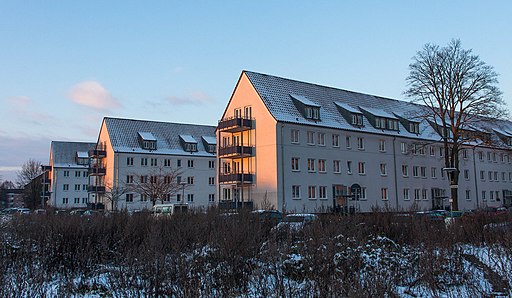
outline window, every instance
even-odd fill
[[[357,140],[357,145],[359,150],[364,150],[364,138],[360,137],[358,137]]]
[[[436,177],[437,179],[437,175],[436,173],[437,171],[435,167],[431,167],[431,178],[435,179]]]
[[[126,202],[133,202],[133,194],[126,194],[125,197]]]
[[[69,200],[66,196],[65,198],[62,199],[62,203],[64,204],[68,204]]]
[[[363,187],[362,186],[361,191],[359,195],[359,200],[366,200],[366,187]]]
[[[326,160],[322,159],[319,159],[318,162],[318,171],[324,173],[326,172],[325,164]]]
[[[380,152],[384,152],[386,151],[385,144],[385,140],[379,140],[379,150]]]
[[[75,197],[74,199],[74,203],[77,204],[81,203],[80,202],[80,198],[79,197]]]
[[[181,200],[181,194],[177,194],[176,197],[177,202],[180,202]],[[228,189],[224,189],[224,192],[230,190]]]
[[[147,183],[148,181],[148,176],[141,175],[140,178],[140,183]]]
[[[351,138],[350,136],[346,136],[346,147],[347,149],[351,149]]]
[[[409,132],[412,133],[419,134],[419,124],[414,122],[409,122]]]
[[[466,190],[465,192],[466,198],[464,198],[468,201],[472,200],[471,199],[471,197],[470,190]]]
[[[381,163],[380,166],[380,174],[383,176],[387,175],[386,163],[385,165],[385,163]]]
[[[487,200],[486,195],[486,191],[482,191],[482,200],[485,201]]]
[[[208,179],[209,183],[209,185],[214,185],[215,183],[215,177],[209,177],[209,181]]]
[[[468,159],[468,153],[467,149],[463,149],[462,152],[463,159]]]
[[[336,173],[341,173],[341,171],[340,160],[333,160],[333,172]]]
[[[422,189],[422,199],[424,200],[428,200],[427,189]]]
[[[317,142],[319,146],[325,146],[325,133],[317,133]]]
[[[316,186],[308,186],[308,198],[311,199],[316,199]]]
[[[491,152],[487,152],[487,161],[491,161]]]
[[[435,147],[433,146],[429,146],[430,157],[431,156],[435,156]]]
[[[484,171],[480,171],[480,178],[481,180],[485,180],[485,172]]]
[[[498,181],[498,173],[496,170],[494,173],[494,181]]]
[[[493,191],[489,191],[490,195],[490,200],[492,201],[496,200],[494,198],[494,192]]]
[[[497,161],[496,154],[494,151],[492,154],[492,158],[493,162],[496,162]]]
[[[292,199],[300,199],[300,185],[293,185],[292,188]]]
[[[194,160],[187,160],[187,164],[189,168],[193,168],[194,166]]]
[[[141,166],[147,166],[147,158],[141,158]]]
[[[311,172],[315,172],[315,159],[308,159],[308,171]]]
[[[319,199],[327,199],[327,187],[325,186],[319,186]]]
[[[189,176],[188,178],[187,176],[187,184],[191,185],[194,184],[194,178],[193,176]]]
[[[347,172],[348,174],[352,174],[352,161],[347,161]]]
[[[80,177],[81,175],[81,171],[75,171],[75,177]]]
[[[506,181],[506,173],[504,172],[502,172],[502,181]]]
[[[209,194],[209,202],[214,202],[215,200],[215,194]]]
[[[171,196],[170,195],[169,193],[163,195],[163,200],[166,201],[170,201]]]
[[[68,191],[69,189],[69,184],[63,184],[63,189],[64,191]]]
[[[133,166],[134,158],[132,157],[127,157],[126,162],[128,166]]]
[[[358,114],[351,114],[351,124],[354,125],[362,126],[363,124],[363,119],[362,115]]]
[[[294,156],[291,160],[291,165],[292,171],[300,171],[299,158],[295,157]]]
[[[63,176],[65,177],[69,177],[69,172],[70,171],[66,170],[63,172]]]
[[[405,201],[409,201],[410,199],[409,190],[408,188],[404,188],[403,191],[403,198]]]
[[[151,166],[157,166],[157,159],[155,158],[151,158],[150,161]]]
[[[83,184],[82,187],[82,191],[87,191],[88,185],[87,184]]]
[[[492,178],[492,173],[490,170],[488,173],[488,180],[490,181],[494,180],[492,179],[493,177]]]
[[[291,143],[298,144],[299,142],[299,130],[292,129],[291,132]]]
[[[316,144],[314,142],[314,132],[310,131],[308,131],[307,134],[307,143],[308,145],[312,145]]]
[[[418,201],[419,199],[420,201],[420,194],[421,190],[419,189],[414,189],[414,200]]]
[[[193,202],[194,200],[194,194],[187,194],[187,201],[189,202]]]
[[[419,177],[419,167],[417,166],[413,166],[413,177]]]
[[[403,177],[408,177],[408,165],[402,165],[402,173]]]
[[[421,168],[420,166],[420,171],[421,177],[426,178],[426,167],[422,166]]]
[[[444,156],[444,149],[445,151],[444,147],[440,147],[439,150],[439,156],[442,157]]]
[[[365,162],[359,162],[358,165],[358,172],[360,175],[364,175],[366,173],[365,170]]]
[[[381,188],[381,199],[387,201],[388,199],[388,189],[386,188]]]
[[[152,184],[156,184],[158,180],[158,177],[156,176],[150,176],[150,183]]]
[[[170,167],[171,165],[171,159],[164,159],[164,167]]]
[[[403,154],[407,154],[408,150],[407,148],[407,144],[405,142],[401,142],[401,153]]]
[[[319,108],[315,107],[306,107],[305,110],[306,114],[306,118],[317,120],[319,119],[320,112]]]
[[[74,187],[75,191],[80,191],[81,185],[79,184],[75,184]]]
[[[171,182],[171,176],[167,175],[165,176],[164,177],[164,184],[170,184]]]
[[[484,160],[484,155],[482,151],[479,151],[478,154],[479,160],[482,161]]]
[[[339,144],[340,136],[337,134],[333,134],[332,137],[332,146],[334,147],[338,147],[341,145]]]
[[[82,198],[82,204],[87,204],[87,198],[83,197],[85,198]]]
[[[179,158],[177,161],[177,167],[181,167],[181,161]]]
[[[214,169],[215,167],[215,161],[214,160],[210,160],[209,163],[209,167],[210,169]]]
[[[244,107],[244,117],[247,119],[251,119],[252,117],[252,108],[251,106],[248,106]]]
[[[469,170],[466,169],[463,171],[464,179],[469,180]]]

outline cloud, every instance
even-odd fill
[[[25,96],[17,96],[13,97],[10,97],[8,100],[9,103],[12,107],[17,108],[24,108],[28,107],[31,103],[31,99],[29,97]]]
[[[204,93],[200,91],[195,91],[197,92],[193,92],[186,96],[170,96],[166,98],[167,101],[172,104],[179,105],[199,105],[206,104],[214,102],[213,98]]]
[[[41,112],[41,108],[37,107],[34,103],[29,97],[25,96],[14,96],[7,99],[10,109],[11,115],[15,115],[16,119],[22,119],[26,123],[30,123],[39,126],[44,125],[51,121],[55,120],[55,116]]]
[[[75,103],[98,110],[103,111],[108,111],[112,109],[120,108],[121,104],[118,100],[111,95],[109,91],[105,89],[102,85],[95,81],[85,81],[76,85],[71,88],[68,94],[69,98]]]

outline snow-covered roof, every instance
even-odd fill
[[[388,113],[382,110],[374,108],[362,107],[359,108],[363,110],[364,110],[373,115],[377,117],[387,118],[392,119],[397,119],[392,113]]]
[[[365,94],[304,82],[248,71],[243,71],[269,111],[277,121],[298,124],[338,129],[352,131],[362,131],[381,135],[400,136],[418,140],[439,141],[440,137],[430,124],[419,115],[425,115],[426,107],[414,103]],[[369,125],[354,127],[340,113],[338,107],[349,109],[356,111],[356,107],[363,108],[372,114],[387,118],[396,119],[395,112],[403,118],[419,122],[419,134],[411,133],[399,122],[399,130],[382,130]],[[294,100],[305,102],[311,102],[321,107],[321,119],[306,119],[294,105]],[[506,131],[512,131],[512,122],[501,120],[491,123],[475,122],[475,125],[484,131],[490,131],[494,127],[499,127]],[[497,136],[492,136],[492,140],[505,145]]]
[[[157,154],[207,156],[212,157],[211,153],[206,151],[202,142],[197,143],[197,152],[189,152],[184,150],[180,142],[180,135],[192,138],[195,144],[202,136],[215,138],[215,126],[188,124],[165,122],[104,117],[104,122],[109,135],[114,152],[126,152]],[[142,148],[138,140],[138,132],[144,132],[151,133],[157,142],[157,149],[148,151]]]
[[[216,145],[217,141],[216,143],[216,137],[206,136],[202,136],[202,138],[207,144],[212,145]]]
[[[290,94],[291,97],[296,100],[307,106],[320,107],[320,105],[316,103],[315,103],[304,96],[294,94]]]
[[[361,114],[363,113],[359,110],[347,104],[336,101],[335,100],[334,104],[343,109],[351,113]]]
[[[180,137],[184,142],[189,143],[197,143],[197,141],[193,136],[189,135],[180,135]]]
[[[141,140],[150,141],[155,141],[157,140],[151,132],[138,132],[138,135],[143,139]]]
[[[507,131],[502,130],[497,128],[493,128],[494,131],[504,136],[508,137],[512,137],[512,133],[510,133]]]
[[[77,157],[80,158],[88,158],[89,156],[88,152],[86,151],[77,151]]]
[[[88,151],[95,148],[96,143],[80,142],[53,141],[52,141],[51,144],[51,150],[50,148],[53,163],[52,166],[55,167],[70,167],[87,168],[89,165],[81,165],[77,164],[76,157],[80,157],[83,156],[88,157]]]

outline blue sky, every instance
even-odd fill
[[[0,1],[0,174],[4,179],[15,180],[15,171],[30,157],[48,163],[51,140],[96,141],[102,118],[106,116],[216,125],[234,88],[241,71],[245,69],[371,94],[400,99],[406,87],[405,79],[411,59],[427,42],[445,45],[453,38],[459,38],[464,48],[471,49],[499,73],[500,87],[510,110],[512,103],[512,1],[186,1],[5,1]]]

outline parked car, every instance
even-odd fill
[[[250,212],[251,216],[255,217],[257,220],[264,221],[276,222],[277,223],[281,221],[282,219],[282,213],[276,210],[255,210]]]
[[[318,216],[314,214],[305,213],[303,214],[289,214],[285,216],[282,220],[277,226],[278,229],[282,229],[286,227],[287,227],[291,230],[299,230],[303,228],[305,226],[317,220],[318,220]]]
[[[172,203],[170,204],[157,204],[153,206],[152,211],[153,215],[157,216],[166,215],[172,215],[178,213],[187,213],[188,211],[188,204],[186,203]]]

